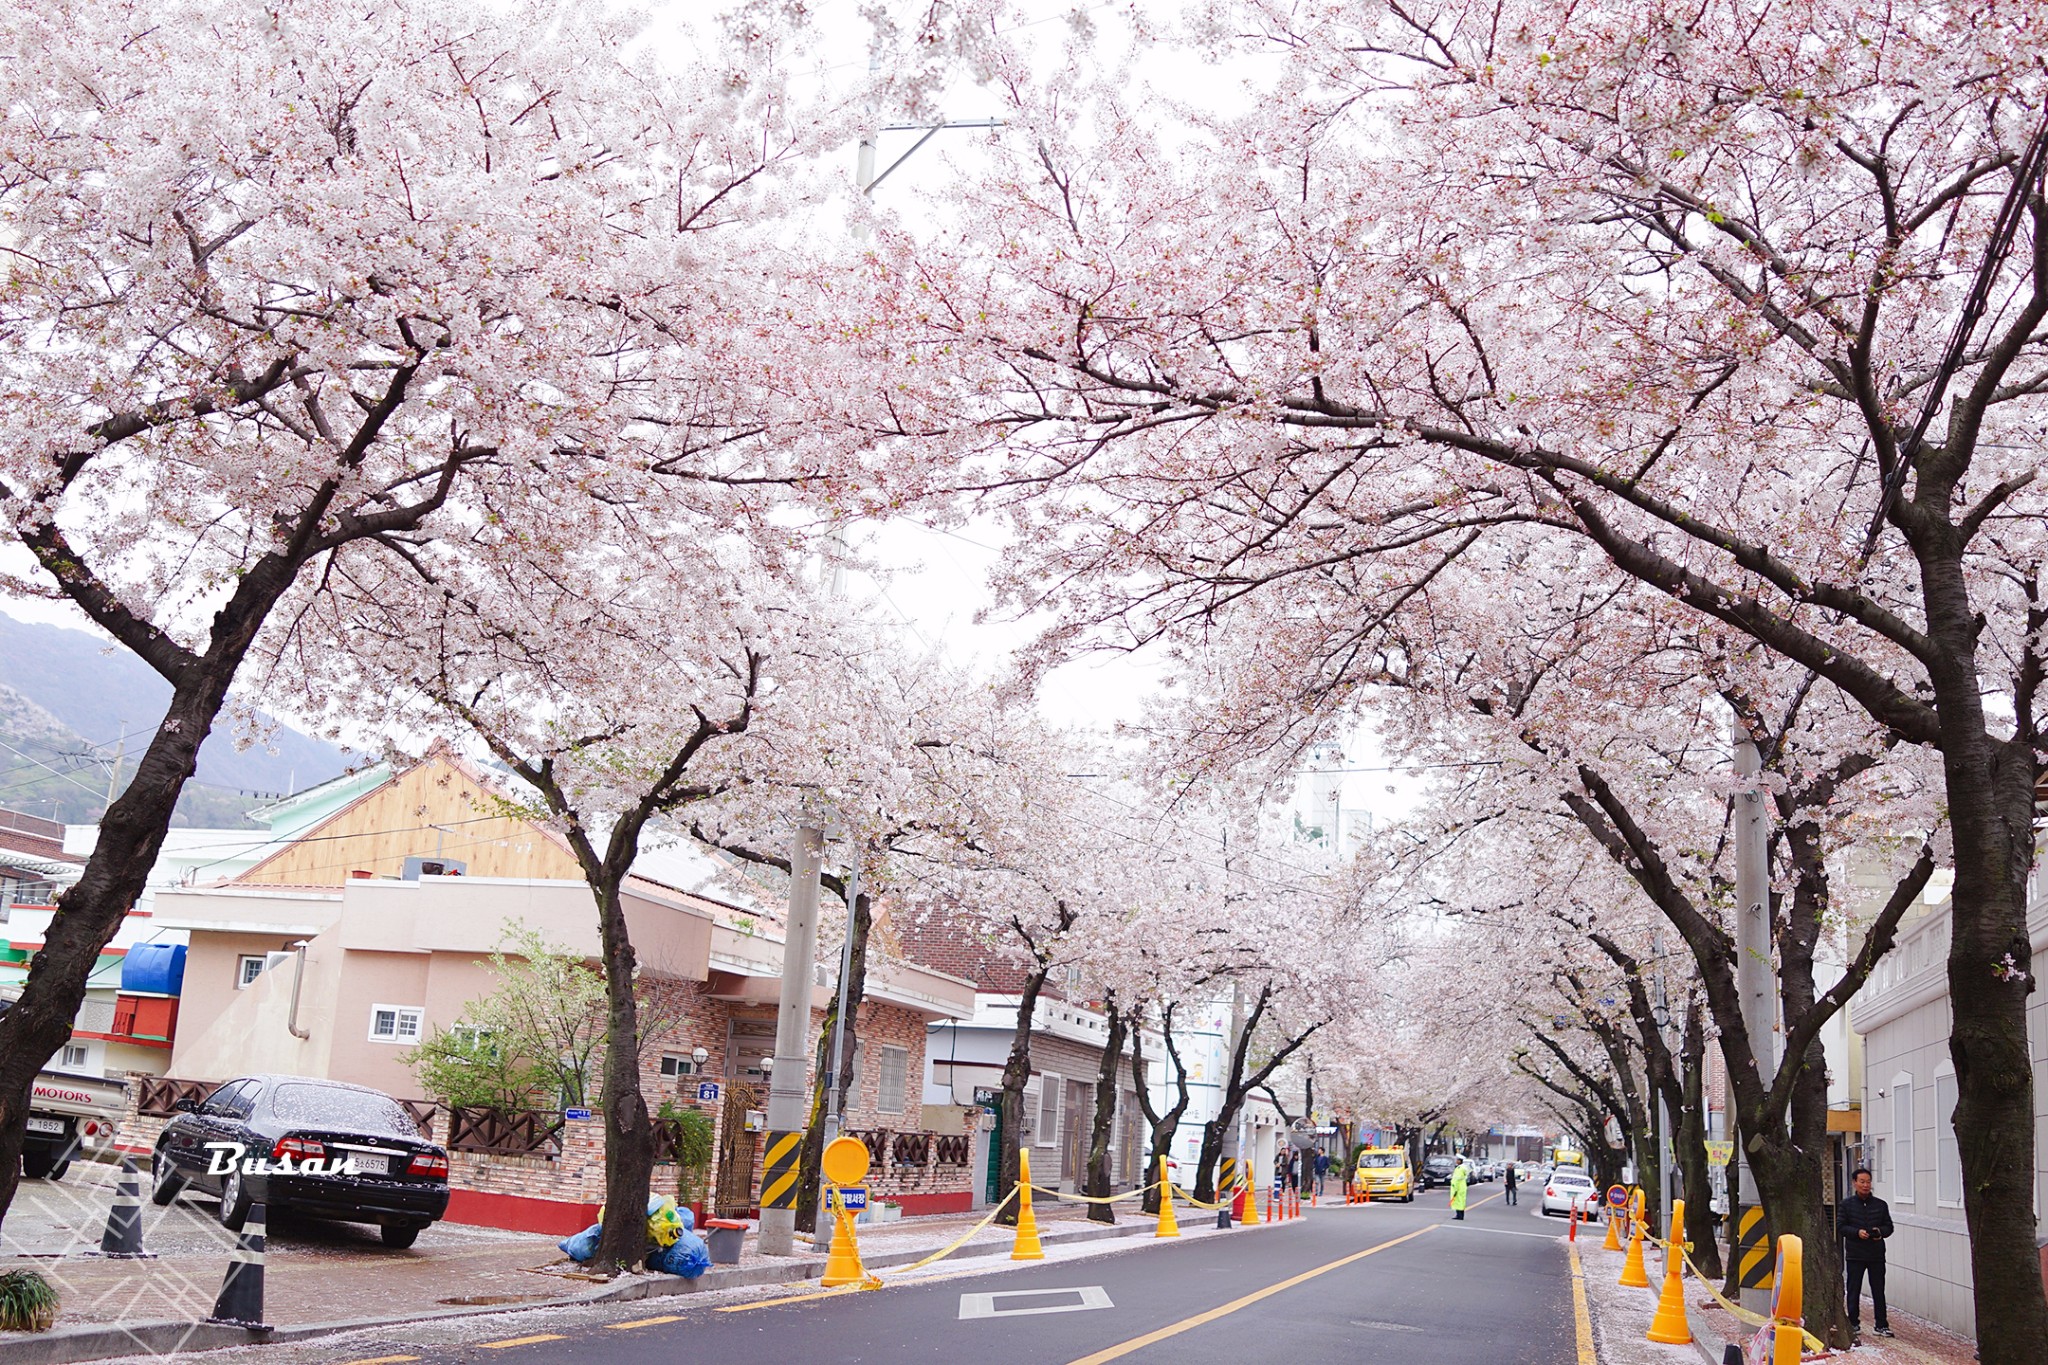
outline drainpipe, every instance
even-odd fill
[[[310,1030],[300,1029],[298,1022],[298,1012],[306,961],[307,940],[301,940],[291,946],[296,955],[295,973],[289,1009],[288,1031],[299,1040],[310,1040]]]

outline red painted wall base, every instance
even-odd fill
[[[901,1204],[906,1216],[926,1215],[969,1211],[972,1206],[971,1192],[962,1190],[953,1192],[918,1194],[904,1194],[883,1196]]]
[[[582,1231],[597,1222],[601,1205],[454,1189],[445,1216],[445,1221],[517,1231],[565,1236]]]

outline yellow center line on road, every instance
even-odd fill
[[[628,1330],[672,1323],[684,1320],[682,1315],[665,1315],[645,1319],[607,1325],[609,1330]]]
[[[1594,1347],[1583,1273],[1579,1250],[1575,1244],[1569,1247],[1577,1347],[1577,1365],[1599,1365]]]
[[[505,1349],[522,1346],[564,1340],[564,1336],[560,1334],[537,1334],[528,1336],[483,1343],[479,1344],[480,1349]]]
[[[1433,1231],[1439,1225],[1431,1224],[1415,1231],[1309,1270],[1255,1292],[1117,1345],[1075,1360],[1070,1365],[1105,1365],[1146,1347],[1219,1319],[1288,1289]]]

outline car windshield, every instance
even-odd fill
[[[1363,1167],[1372,1168],[1391,1168],[1399,1166],[1401,1162],[1399,1155],[1394,1153],[1365,1153],[1360,1156],[1358,1164]]]
[[[283,1083],[276,1088],[272,1101],[272,1114],[282,1122],[368,1133],[412,1137],[418,1136],[417,1126],[394,1100],[376,1092],[312,1083]]]

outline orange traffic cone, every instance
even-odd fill
[[[1019,1207],[1015,1241],[1011,1260],[1032,1260],[1045,1259],[1033,1209],[1028,1150],[1020,1150],[1019,1193]]]
[[[1258,1195],[1252,1180],[1250,1163],[1247,1161],[1241,1165],[1239,1172],[1239,1190],[1243,1196],[1244,1212],[1240,1222],[1242,1226],[1254,1226],[1260,1221],[1258,1210]]]
[[[1623,1249],[1619,1234],[1620,1218],[1617,1211],[1610,1208],[1607,1212],[1606,1221],[1606,1236],[1603,1249],[1611,1251],[1619,1251]]]
[[[1624,1287],[1650,1287],[1645,1268],[1642,1247],[1642,1230],[1639,1224],[1633,1230],[1628,1247],[1624,1265],[1618,1284]]]
[[[1180,1236],[1173,1204],[1173,1189],[1167,1174],[1166,1156],[1161,1155],[1158,1162],[1159,1178],[1159,1212],[1155,1235],[1156,1239]]]
[[[1674,1200],[1669,1242],[1666,1247],[1666,1272],[1658,1305],[1647,1335],[1649,1341],[1663,1344],[1686,1345],[1692,1341],[1686,1317],[1682,1283],[1682,1259],[1679,1249],[1682,1245],[1684,1226],[1684,1200]]]
[[[868,1278],[858,1252],[854,1222],[835,1187],[831,1192],[834,1207],[834,1232],[825,1272],[820,1282],[825,1289],[864,1282]]]

